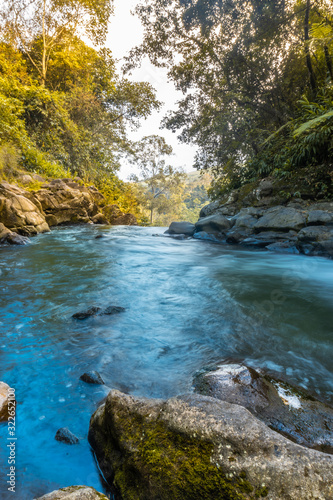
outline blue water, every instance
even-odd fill
[[[194,240],[180,241],[152,235],[164,231],[158,228],[80,226],[54,229],[51,233],[38,236],[26,247],[1,247],[0,254],[0,379],[15,388],[17,396],[17,473],[16,496],[6,490],[8,425],[0,424],[1,460],[0,498],[32,499],[60,487],[83,483],[104,491],[87,439],[90,417],[108,391],[106,387],[89,385],[79,380],[80,374],[93,369],[100,372],[108,386],[136,395],[167,397],[192,390],[192,375],[203,367],[227,358],[241,360],[255,367],[265,368],[286,377],[291,382],[315,392],[328,402],[333,403],[333,260],[246,250]],[[82,321],[71,319],[72,314],[92,305],[102,306],[117,305],[127,308],[125,313],[114,316],[101,316]],[[57,429],[66,426],[80,438],[80,445],[70,446],[54,440]],[[94,239],[100,232],[105,236],[101,239]]]

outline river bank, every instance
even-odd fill
[[[189,237],[251,248],[264,248],[272,252],[300,254],[333,258],[333,201],[325,200],[312,200],[294,199],[288,202],[288,196],[282,196],[280,191],[276,192],[276,188],[271,179],[264,179],[254,188],[245,188],[232,192],[224,199],[212,203],[206,206],[201,210],[199,220],[195,225],[186,223],[172,223],[167,233],[178,238]]]
[[[15,184],[11,184],[5,181],[0,183],[0,244],[15,244],[22,245],[28,243],[28,237],[47,232],[54,226],[87,223],[92,224],[133,225],[138,223],[134,215],[122,212],[117,205],[108,205],[103,195],[93,186],[85,186],[81,179],[52,179],[48,181],[39,176],[34,179],[29,175],[23,175],[22,179],[26,184],[37,183],[37,187],[26,189]]]

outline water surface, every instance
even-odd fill
[[[17,499],[29,500],[57,488],[77,484],[89,485],[104,491],[87,439],[90,417],[107,391],[104,387],[88,385],[78,379],[87,370],[99,370],[108,386],[136,395],[167,398],[191,390],[193,374],[203,367],[228,358],[241,360],[255,367],[264,368],[286,377],[291,382],[315,392],[327,401],[333,403],[333,261],[324,259],[247,250],[195,240],[181,241],[152,235],[164,231],[156,228],[82,226],[58,228],[47,234],[38,236],[26,247],[2,247],[0,251],[0,379],[17,389]],[[93,305],[103,307],[118,305],[126,308],[126,312],[115,316],[99,316],[83,321],[72,320],[72,314]],[[5,483],[7,471],[7,425],[1,424],[0,431],[1,498],[12,498]],[[59,427],[69,427],[81,440],[78,446],[69,446],[55,441],[54,437]],[[96,240],[95,236],[102,233],[104,237]]]

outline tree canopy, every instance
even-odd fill
[[[235,0],[151,0],[139,4],[135,10],[144,27],[144,39],[142,45],[133,50],[128,60],[127,69],[132,69],[146,53],[154,65],[167,67],[171,78],[184,95],[176,111],[169,113],[164,122],[165,126],[179,133],[180,140],[198,145],[196,165],[200,169],[212,168],[216,178],[231,187],[236,187],[252,175],[255,167],[253,160],[262,156],[264,142],[282,127],[299,117],[303,109],[299,101],[304,94],[310,102],[317,102],[324,89],[327,94],[332,83],[332,58],[333,38],[331,34],[333,14],[332,3],[328,0]],[[268,173],[271,165],[267,165],[264,174]],[[245,167],[250,160],[251,167]]]

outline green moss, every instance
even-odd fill
[[[215,464],[212,459],[214,448],[212,443],[195,438],[169,430],[163,421],[154,421],[141,417],[136,414],[122,414],[117,411],[117,416],[114,427],[108,429],[110,442],[104,445],[104,452],[111,464],[115,474],[114,479],[114,485],[121,493],[123,500],[145,500],[149,499],[170,500],[191,500],[198,498],[205,500],[243,500],[254,497],[254,488],[246,478],[246,473],[231,477]]]
[[[259,489],[258,489],[255,494],[255,497],[258,498],[266,497],[267,496],[269,491],[267,487],[263,487]]]

